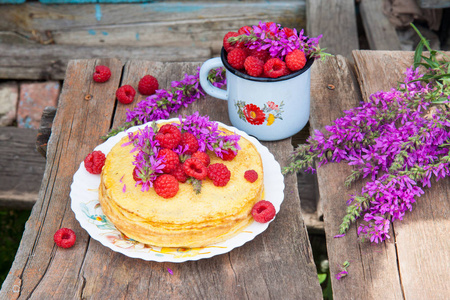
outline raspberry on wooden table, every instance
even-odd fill
[[[86,156],[84,160],[84,164],[87,171],[92,174],[100,174],[105,163],[106,158],[105,154],[100,151],[93,151]]]
[[[76,239],[76,235],[74,231],[68,228],[60,228],[54,235],[54,242],[55,242],[57,246],[64,248],[68,248],[72,247],[75,243]]]
[[[159,86],[158,80],[154,77],[150,75],[146,75],[139,81],[138,86],[138,90],[140,94],[145,95],[153,95],[158,88]]]
[[[99,65],[95,67],[95,71],[93,75],[93,80],[96,82],[101,83],[105,82],[109,80],[111,76],[111,72],[109,68],[107,66]]]
[[[134,88],[130,85],[124,85],[117,89],[116,93],[116,97],[120,103],[127,104],[133,103],[136,92]]]
[[[173,176],[169,174],[165,174],[158,176],[156,180],[154,182],[154,188],[156,193],[160,196],[164,198],[170,198],[174,197],[177,193],[179,189],[179,183],[177,179]]]
[[[270,221],[275,217],[276,211],[272,203],[268,201],[264,200],[259,200],[254,206],[252,210],[252,215],[255,221],[261,223],[266,223]]]
[[[220,163],[216,163],[208,166],[208,178],[212,180],[214,185],[222,187],[226,185],[229,181],[231,177],[231,173],[228,168],[224,164]]]

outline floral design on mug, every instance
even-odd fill
[[[282,116],[284,104],[282,100],[278,105],[272,101],[268,101],[264,104],[262,108],[252,103],[247,104],[243,101],[237,100],[235,104],[239,118],[253,125],[261,125],[266,122],[266,125],[269,126],[273,124],[276,119],[282,120]]]

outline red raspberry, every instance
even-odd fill
[[[258,178],[258,173],[254,170],[246,170],[244,174],[244,178],[248,181],[252,183],[256,181]]]
[[[266,50],[262,50],[258,51],[258,49],[249,49],[248,51],[248,55],[250,56],[254,56],[258,58],[264,62],[271,58],[270,53]]]
[[[165,173],[171,173],[180,163],[179,157],[178,156],[175,152],[170,149],[166,148],[164,148],[159,151],[158,156],[158,158],[163,157],[164,168],[161,170]]]
[[[171,124],[166,124],[162,126],[161,127],[158,132],[155,136],[155,138],[159,143],[161,147],[161,148],[165,148],[172,149],[176,147],[180,144],[181,138],[181,133],[179,129],[175,126]]]
[[[154,182],[154,188],[156,193],[160,196],[164,198],[169,198],[174,197],[177,193],[179,189],[179,183],[177,179],[172,175],[168,174],[164,174],[159,176],[158,177]]]
[[[292,28],[285,27],[281,30],[285,33],[288,38],[294,35],[294,32]]]
[[[226,185],[229,181],[231,176],[231,173],[228,168],[224,164],[220,163],[216,163],[208,166],[208,178],[212,180],[213,180],[213,185],[222,187]]]
[[[262,201],[259,201],[253,206],[252,211],[252,215],[255,221],[261,223],[266,223],[270,221],[275,217],[276,211],[272,203],[271,202],[264,200],[260,200]]]
[[[138,90],[140,94],[145,95],[153,95],[158,88],[159,84],[156,78],[150,75],[146,75],[139,81],[138,86]]]
[[[90,153],[85,157],[84,162],[85,167],[88,172],[92,174],[100,174],[105,163],[106,158],[105,154],[100,151],[92,151],[94,152]]]
[[[253,32],[253,28],[249,26],[245,26],[241,27],[238,31],[238,34],[240,35],[247,34],[245,35],[249,35]]]
[[[188,132],[185,132],[181,134],[181,139],[180,144],[184,149],[187,145],[187,149],[184,153],[190,155],[194,153],[198,150],[199,146],[197,138],[192,134]]]
[[[121,86],[116,92],[116,96],[120,103],[127,104],[133,103],[136,92],[134,88],[130,85],[123,85],[125,86]]]
[[[228,53],[227,60],[230,65],[234,68],[238,70],[244,69],[244,63],[247,56],[247,54],[245,50],[241,48],[235,48]]]
[[[244,47],[244,43],[242,42],[230,42],[227,40],[231,37],[236,37],[240,34],[236,32],[229,32],[224,36],[223,41],[223,46],[225,49],[227,53],[228,53],[234,49],[237,48],[242,48]]]
[[[95,67],[95,71],[93,75],[93,79],[95,82],[102,83],[108,81],[111,76],[111,72],[109,68],[105,66],[101,65]]]
[[[229,161],[233,160],[236,156],[238,154],[234,152],[230,149],[223,151],[222,153],[223,157],[222,155],[222,160]]]
[[[142,179],[140,178],[138,173],[139,171],[138,172],[138,168],[137,166],[133,169],[132,176],[133,174],[133,178],[137,183],[140,180]]]
[[[258,58],[253,56],[249,56],[245,59],[244,66],[244,67],[248,75],[256,77],[260,76],[263,72],[264,68],[264,62]]]
[[[287,64],[280,59],[278,58],[270,58],[264,65],[264,73],[268,75],[268,77],[273,78],[277,78],[281,76],[285,73],[286,65]]]
[[[178,164],[174,170],[169,174],[173,175],[179,182],[185,183],[187,181],[188,177],[184,171],[183,166],[182,164]]]
[[[72,247],[75,243],[76,239],[76,235],[74,231],[68,228],[60,228],[54,235],[54,242],[55,242],[57,246],[64,248],[68,248]]]
[[[202,180],[206,178],[208,174],[206,166],[199,160],[195,158],[188,158],[183,164],[183,169],[187,176],[194,177],[195,179]]]
[[[306,62],[306,57],[304,52],[299,50],[300,49],[296,49],[286,55],[285,59],[287,68],[292,71],[297,71],[301,69],[305,66]]]
[[[208,154],[204,152],[197,151],[190,157],[195,158],[199,160],[207,167],[210,163],[210,158]]]

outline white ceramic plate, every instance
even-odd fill
[[[254,222],[237,235],[221,243],[201,248],[162,248],[143,244],[130,239],[119,232],[111,222],[104,215],[98,200],[98,190],[100,183],[100,175],[94,175],[87,172],[83,161],[74,176],[70,194],[71,200],[71,207],[77,219],[90,236],[112,250],[133,258],[139,258],[145,260],[161,262],[172,262],[176,263],[206,258],[225,253],[250,241],[269,227],[270,222],[262,224]],[[277,212],[280,210],[280,206],[284,198],[284,178],[279,164],[269,150],[256,139],[233,127],[217,122],[221,126],[246,138],[254,144],[262,157],[264,174],[265,199],[273,203]],[[126,132],[121,132],[95,148],[106,154],[125,136]],[[134,131],[140,128],[144,128],[146,124],[129,128],[127,131]],[[178,117],[170,120],[160,120],[163,122],[178,121]]]

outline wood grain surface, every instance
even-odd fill
[[[333,290],[334,299],[444,299],[449,292],[448,287],[449,275],[435,271],[450,264],[450,244],[445,236],[450,228],[448,216],[450,210],[448,196],[449,189],[448,182],[442,180],[436,184],[421,197],[417,201],[412,212],[407,214],[402,222],[393,223],[392,238],[384,243],[376,245],[368,242],[363,243],[357,237],[357,223],[351,226],[345,237],[334,238],[339,232],[339,226],[345,214],[346,202],[352,194],[358,193],[364,185],[360,182],[347,189],[344,185],[345,177],[351,174],[350,166],[342,164],[329,164],[319,168],[317,172],[320,197],[323,201],[325,227]],[[355,67],[340,55],[326,63],[315,64],[313,71],[311,116],[310,121],[312,129],[324,130],[324,126],[332,124],[335,119],[343,115],[342,111],[356,106],[373,92],[390,89],[397,86],[397,82],[403,79],[403,73],[412,63],[413,52],[377,51],[353,51]],[[349,276],[338,281],[334,276],[341,271],[341,267],[345,260],[350,262]],[[336,89],[327,88],[331,83]]]
[[[316,37],[323,33],[323,37],[320,41],[320,48],[326,48],[326,52],[336,55],[339,54],[351,60],[351,51],[355,49],[359,49],[358,35],[355,14],[355,0],[307,0],[306,6],[308,19],[307,20],[307,34],[312,37]]]
[[[0,127],[0,134],[0,207],[10,207],[18,209],[31,209],[38,198],[38,194],[45,169],[45,159],[35,150],[35,142],[38,131],[34,129],[11,127]]]
[[[171,81],[182,79],[184,72],[194,73],[198,64],[192,63],[167,63],[144,61],[129,61],[125,63],[115,59],[102,60],[76,60],[70,61],[47,151],[47,166],[38,201],[34,207],[15,260],[0,292],[1,299],[152,299],[321,299],[322,295],[304,222],[301,215],[296,176],[292,174],[285,177],[285,199],[275,220],[264,233],[242,246],[228,253],[208,259],[177,264],[151,262],[130,258],[110,250],[91,238],[78,224],[70,207],[69,193],[73,175],[86,155],[101,142],[99,138],[111,128],[124,123],[126,106],[116,103],[114,93],[118,86],[125,84],[137,85],[137,81],[144,74],[150,73],[160,79],[160,87],[168,88]],[[205,97],[179,112],[188,114],[198,111],[214,120],[229,124],[226,101]],[[53,241],[53,232],[62,227],[73,227],[78,237],[74,247],[67,249],[58,248]],[[277,142],[264,142],[282,166],[287,164],[288,153],[293,149],[290,138]],[[103,64],[110,67],[113,74],[110,80],[103,84],[96,84],[91,79],[96,64]],[[169,267],[174,273],[168,273]]]

